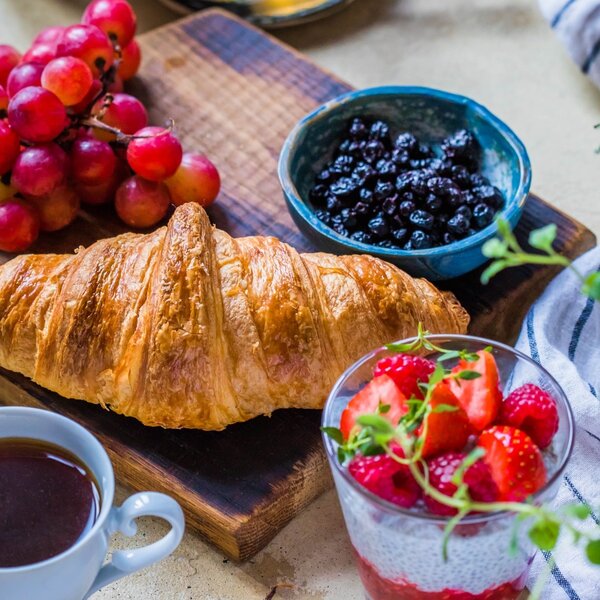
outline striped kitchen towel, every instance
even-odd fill
[[[593,509],[585,525],[592,527],[600,524],[600,303],[581,295],[579,281],[571,271],[563,271],[552,282],[530,310],[526,318],[516,347],[541,364],[557,379],[570,401],[574,411],[576,423],[576,440],[573,454],[555,501],[556,505],[569,502],[584,503]],[[542,595],[543,600],[600,600],[600,567],[590,565],[581,548],[574,547],[570,536],[563,536],[554,552],[537,554],[533,565],[530,586],[553,556],[555,563],[549,581]],[[581,272],[589,273],[600,269],[600,247],[596,247],[577,260],[576,265]],[[600,11],[596,22],[600,28]],[[582,0],[582,4],[590,4]]]
[[[563,42],[572,58],[585,74],[589,77],[600,87],[600,0],[539,0],[542,12],[559,37]]]

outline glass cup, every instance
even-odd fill
[[[337,443],[324,434],[324,442],[345,520],[358,563],[358,569],[369,600],[515,600],[521,595],[535,551],[522,526],[517,537],[516,552],[509,553],[515,522],[514,514],[503,512],[468,516],[462,520],[450,537],[447,561],[442,556],[443,536],[447,518],[430,514],[416,508],[404,509],[376,496],[353,479],[346,468],[337,461]],[[556,400],[560,420],[559,429],[550,448],[543,452],[549,482],[534,496],[536,502],[549,501],[555,496],[572,449],[574,438],[573,414],[565,394],[552,376],[543,368],[525,355],[503,344],[472,336],[450,335],[433,335],[427,339],[446,350],[467,350],[472,353],[490,346],[498,366],[504,396],[525,383],[533,383],[546,391]],[[366,355],[349,368],[336,383],[325,406],[322,426],[339,427],[341,414],[348,402],[372,377],[375,364],[381,359],[394,353],[382,347]],[[450,369],[456,362],[446,361],[445,366]],[[435,358],[438,353],[428,352],[429,358]],[[399,342],[411,342],[414,338]]]

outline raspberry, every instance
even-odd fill
[[[430,375],[435,369],[435,364],[431,361],[421,357],[407,354],[399,354],[384,358],[378,361],[375,367],[374,376],[385,374],[392,378],[404,395],[408,398],[414,396],[421,399],[423,396],[418,386],[418,382],[426,383]]]
[[[500,416],[500,422],[517,428],[527,433],[541,450],[548,447],[558,429],[559,419],[556,403],[549,394],[534,384],[525,384],[511,392],[502,405]]]
[[[379,497],[404,508],[411,508],[419,500],[421,493],[421,488],[412,476],[408,467],[400,464],[388,455],[383,454],[374,456],[357,456],[353,458],[348,467],[350,473],[358,483]],[[397,454],[401,455],[401,451],[396,450]]]
[[[453,496],[457,489],[456,485],[451,481],[454,474],[465,458],[466,454],[455,452],[450,452],[437,457],[428,462],[430,484],[441,493],[448,496]],[[499,495],[497,487],[492,478],[489,467],[482,461],[478,461],[465,471],[464,480],[469,487],[469,493],[472,500],[480,502],[492,502],[498,499]],[[431,513],[444,516],[451,516],[456,515],[458,511],[435,500],[431,496],[425,495],[424,500],[426,506]]]

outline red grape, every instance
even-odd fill
[[[75,105],[85,99],[91,88],[94,80],[90,69],[85,62],[77,58],[68,56],[55,59],[48,63],[42,74],[41,82],[44,88],[54,93],[61,101],[66,106],[70,106]]]
[[[20,141],[18,136],[12,129],[9,124],[2,120],[0,120],[0,176],[11,170],[19,154],[20,148]]]
[[[137,41],[134,39],[122,49],[121,61],[118,67],[118,75],[125,81],[131,79],[137,72],[139,68],[141,60],[141,51]]]
[[[78,103],[70,107],[71,111],[76,114],[80,114],[84,112],[88,108],[98,95],[102,89],[102,84],[99,79],[94,79],[90,88],[85,98]]]
[[[133,134],[140,129],[146,126],[148,119],[146,110],[141,102],[133,96],[122,93],[114,94],[113,101],[103,114],[102,122],[118,129],[125,134]],[[93,131],[96,138],[111,142],[116,137],[111,133],[97,129]],[[103,99],[101,99],[96,104],[92,112],[97,115],[102,108]]]
[[[9,74],[19,63],[21,60],[21,54],[14,48],[8,45],[0,44],[0,85],[6,86]]]
[[[32,45],[43,44],[47,44],[52,45],[56,48],[57,43],[62,35],[66,27],[62,26],[52,26],[42,29],[40,32],[34,39]]]
[[[178,139],[169,130],[159,127],[145,127],[135,133],[135,137],[129,144],[127,150],[127,160],[131,168],[140,176],[151,181],[161,181],[174,174],[181,163],[182,155],[182,148]]]
[[[77,215],[80,205],[80,201],[78,195],[74,189],[66,185],[61,185],[45,196],[28,197],[28,199],[37,210],[40,221],[40,230],[48,232],[56,231],[65,227],[74,221]]]
[[[97,184],[110,178],[115,170],[116,158],[112,149],[108,143],[95,139],[79,139],[74,142],[71,150],[70,161],[71,175],[77,182],[87,184]]]
[[[14,68],[11,72],[8,78],[6,89],[10,97],[12,97],[22,89],[32,86],[41,86],[41,76],[44,69],[44,65],[40,63],[23,63]]]
[[[159,222],[167,213],[170,202],[169,192],[164,183],[148,181],[138,176],[133,176],[123,182],[119,187],[116,193],[115,206],[118,216],[128,225],[138,228],[144,228],[152,226]]]
[[[29,205],[23,201],[16,198],[12,198],[0,204],[0,250],[7,252],[19,252],[24,250],[30,246],[37,238],[39,234],[39,218],[35,210]]]
[[[220,191],[220,177],[216,168],[210,160],[203,155],[184,153],[182,159],[181,164],[173,176],[165,180],[170,193],[173,204],[177,206],[187,202],[196,202],[205,207],[213,203]]]
[[[45,65],[55,58],[56,54],[56,44],[40,43],[32,45],[28,51],[23,55],[22,62],[36,62]]]
[[[27,87],[18,92],[9,102],[8,111],[8,119],[15,132],[23,139],[33,142],[44,142],[52,140],[64,130],[68,123],[65,108],[59,99],[51,92],[41,87]]]
[[[130,4],[124,0],[95,0],[87,6],[82,18],[82,23],[99,27],[104,32],[112,39],[116,40],[120,46],[124,47],[130,42],[134,35],[136,30],[136,16]]]
[[[76,183],[76,189],[82,202],[91,205],[98,205],[113,201],[115,196],[116,191],[120,184],[127,178],[131,176],[131,172],[124,161],[118,160],[114,172],[111,177],[97,184],[90,184]]]
[[[99,76],[103,72],[107,70],[112,64],[114,59],[114,50],[110,41],[104,32],[97,27],[92,25],[74,25],[66,28],[58,42],[57,47],[57,57],[64,56],[71,56],[82,59],[91,69],[95,77]]]
[[[67,173],[67,155],[56,143],[27,147],[18,155],[12,170],[11,184],[22,194],[30,196],[41,196],[50,192],[63,182]]]
[[[6,117],[6,112],[8,107],[9,99],[8,93],[2,85],[0,85],[0,119]]]

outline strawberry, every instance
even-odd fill
[[[386,405],[390,407],[387,412],[382,413],[382,416],[389,420],[393,425],[397,425],[400,419],[407,411],[406,399],[398,387],[388,375],[382,375],[373,379],[351,399],[342,414],[340,422],[340,429],[344,439],[348,439],[356,424],[356,419],[363,414],[376,413],[380,405]]]
[[[546,471],[540,450],[526,433],[516,428],[509,426],[493,426],[482,433],[478,441],[478,445],[487,451],[483,459],[490,468],[492,477],[500,492],[500,500],[520,502],[543,487],[546,482]]]
[[[525,384],[511,392],[502,405],[500,416],[500,422],[520,429],[528,434],[540,449],[548,448],[558,429],[559,419],[556,402],[549,394],[534,384]]]
[[[366,457],[358,455],[348,464],[349,471],[353,478],[364,487],[379,497],[405,508],[410,508],[418,501],[421,495],[421,488],[413,477],[408,467],[400,464],[387,454]],[[397,446],[393,451],[400,456],[404,456],[401,449]]]
[[[444,495],[451,496],[457,491],[457,487],[452,481],[455,472],[467,456],[463,453],[449,452],[428,461],[429,482],[433,487]],[[465,471],[463,480],[469,487],[469,494],[472,500],[480,502],[492,502],[497,500],[499,495],[498,489],[492,478],[490,470],[487,464],[480,459],[472,465]],[[435,500],[430,495],[424,495],[424,502],[431,513],[444,516],[454,516],[458,511]]]
[[[375,376],[386,374],[391,377],[402,392],[406,398],[416,397],[422,399],[423,395],[418,386],[418,382],[426,383],[435,368],[435,363],[422,357],[405,354],[397,354],[377,361],[374,372]]]
[[[447,382],[443,381],[435,386],[431,398],[431,405],[433,409],[441,405],[447,405],[457,408],[453,411],[433,412],[426,418],[427,426],[426,435],[422,450],[423,457],[429,457],[444,452],[454,450],[458,451],[463,449],[467,442],[471,431],[469,420],[467,415],[452,392]],[[421,434],[425,423],[421,427]]]
[[[463,379],[451,378],[450,383],[451,389],[466,412],[473,427],[478,432],[482,431],[494,422],[499,413],[502,401],[502,395],[499,385],[499,374],[495,360],[491,352],[483,350],[477,353],[479,359],[471,362],[461,359],[456,367],[451,370],[454,375],[465,370],[474,371],[480,374],[478,378],[469,380]]]

